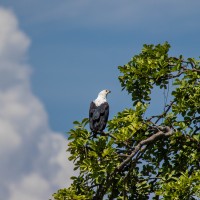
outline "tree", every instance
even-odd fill
[[[182,199],[191,200],[196,198],[200,198],[200,85],[200,61],[193,58],[184,59],[182,55],[178,57],[169,56],[170,45],[167,42],[163,44],[153,45],[144,45],[140,54],[134,56],[128,64],[118,67],[121,74],[119,78],[122,88],[126,90],[132,96],[133,108],[123,110],[116,115],[113,119],[108,122],[108,132],[97,135],[95,138],[87,128],[88,120],[87,118],[80,122],[74,121],[75,127],[69,131],[69,139],[70,141],[68,150],[71,154],[69,160],[72,160],[80,175],[70,178],[74,181],[69,188],[61,189],[53,194],[54,200],[81,200],[122,199],[126,200],[131,199],[170,199],[177,200]],[[163,109],[156,115],[147,117],[146,113],[151,102],[151,96],[153,88],[158,88],[165,91],[168,95],[169,102],[165,104]]]

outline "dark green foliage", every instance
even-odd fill
[[[73,183],[69,188],[58,190],[53,196],[55,200],[65,200],[92,199],[96,200],[107,199],[122,199],[126,200],[143,199],[161,199],[186,200],[200,198],[200,87],[200,62],[192,58],[184,59],[183,56],[175,57],[171,57],[168,53],[170,46],[167,42],[162,45],[144,45],[142,52],[138,55],[134,56],[128,64],[119,67],[121,74],[119,80],[123,89],[127,90],[132,97],[134,107],[118,113],[113,119],[108,122],[108,132],[94,137],[86,128],[89,119],[85,119],[81,122],[75,122],[75,128],[69,131],[69,146],[68,150],[71,154],[69,159],[74,162],[75,168],[80,174],[76,177],[72,177]],[[156,116],[152,116],[148,118],[143,117],[151,100],[150,96],[154,87],[158,87],[163,90],[169,87],[169,81],[173,82],[173,85],[170,89],[170,97],[171,101]]]

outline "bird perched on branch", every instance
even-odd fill
[[[106,126],[108,120],[109,112],[109,105],[106,98],[109,92],[110,93],[112,92],[108,90],[102,90],[98,95],[98,96],[95,100],[91,102],[89,112],[89,120],[90,128],[93,133],[102,133]]]

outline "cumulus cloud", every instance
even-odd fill
[[[32,93],[30,85],[30,76],[31,68],[27,63],[27,51],[30,44],[30,39],[20,29],[15,15],[11,11],[4,8],[0,8],[0,103],[1,107],[0,112],[0,158],[1,162],[0,167],[0,199],[15,200],[41,200],[50,198],[52,193],[58,189],[69,185],[69,178],[73,172],[72,164],[67,161],[67,157],[65,152],[67,147],[67,143],[65,139],[61,134],[53,132],[49,127],[47,114],[42,104],[36,96]]]

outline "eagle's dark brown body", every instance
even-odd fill
[[[91,102],[89,112],[89,118],[90,128],[92,132],[97,133],[102,132],[105,128],[108,120],[109,112],[109,104],[106,102],[105,102],[98,106],[96,106],[94,102]]]

